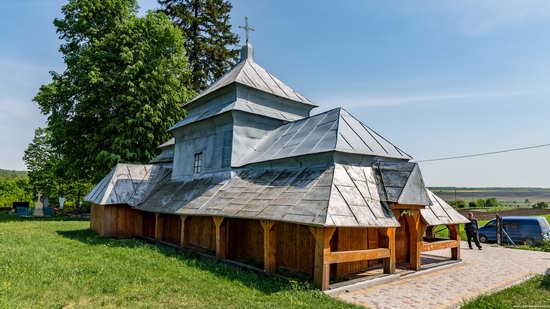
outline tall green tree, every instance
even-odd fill
[[[57,193],[57,183],[56,170],[61,157],[54,150],[51,143],[51,136],[47,130],[43,128],[37,128],[35,132],[34,138],[25,151],[23,158],[27,167],[29,180],[31,186],[34,192],[40,192],[50,194]]]
[[[226,0],[159,0],[163,11],[181,28],[185,35],[185,47],[188,53],[189,62],[192,73],[192,87],[195,91],[199,92],[207,88],[210,83],[220,78],[235,63],[238,56],[238,49],[231,48],[238,43],[238,36],[232,32],[230,21],[231,3]]]
[[[60,156],[59,166],[66,178],[97,182],[118,162],[147,162],[157,154],[156,147],[170,137],[165,131],[185,114],[180,106],[189,99],[192,94],[187,88],[190,76],[182,33],[165,14],[158,12],[149,12],[143,17],[137,17],[136,0],[70,0],[62,8],[63,18],[53,21],[62,42],[60,50],[67,66],[63,73],[52,72],[52,82],[41,87],[34,99],[40,106],[42,113],[48,115],[48,130],[51,135],[51,145]]]

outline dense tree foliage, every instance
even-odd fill
[[[57,155],[56,172],[62,174],[64,179],[97,182],[118,162],[147,162],[157,154],[157,146],[169,138],[166,130],[176,121],[185,115],[180,106],[192,95],[185,86],[190,79],[182,33],[163,13],[148,12],[144,17],[137,17],[136,0],[71,0],[62,8],[63,18],[54,21],[59,37],[64,41],[60,49],[67,67],[63,73],[52,72],[52,82],[41,87],[35,99],[44,114],[48,115],[48,131],[50,135],[50,143]]]
[[[537,209],[548,209],[550,206],[550,204],[548,202],[542,201],[540,202],[538,202],[532,205],[532,208]]]
[[[56,152],[51,143],[51,136],[48,129],[38,128],[32,141],[27,148],[23,158],[27,166],[29,178],[26,183],[25,191],[31,193],[25,195],[25,201],[32,199],[37,193],[46,194],[50,197],[50,202],[56,204],[59,196],[64,196],[68,205],[78,205],[85,193],[91,188],[91,184],[84,180],[74,179],[70,179],[64,174],[64,170],[61,164],[60,154]]]
[[[208,84],[220,78],[234,64],[238,54],[238,49],[232,49],[238,42],[238,36],[231,31],[230,14],[232,6],[228,0],[159,0],[163,11],[183,30],[185,38],[185,47],[188,53],[190,67],[192,72],[192,87],[195,91],[199,92],[207,88]]]

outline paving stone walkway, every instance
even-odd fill
[[[450,308],[459,307],[465,301],[476,297],[482,294],[497,291],[527,279],[536,274],[550,274],[550,253],[492,247],[485,245],[482,251],[468,249],[467,244],[463,241],[461,253],[463,262],[452,266],[424,273],[420,273],[410,276],[405,276],[395,281],[374,286],[339,292],[331,295],[345,301],[373,308]],[[450,250],[429,251],[430,255],[450,256]]]

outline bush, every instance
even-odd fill
[[[463,200],[456,200],[458,201],[453,201],[449,203],[452,207],[457,208],[465,208],[467,205],[465,201]]]
[[[485,207],[495,207],[499,206],[499,203],[497,199],[493,197],[491,198],[489,198],[485,200]]]
[[[532,208],[537,209],[548,209],[550,206],[548,202],[542,201],[540,202],[538,202],[532,205]]]
[[[468,207],[471,208],[476,208],[478,206],[476,202],[471,201],[471,202],[468,203]]]

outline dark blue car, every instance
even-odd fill
[[[550,239],[550,226],[545,217],[537,216],[510,216],[502,218],[503,222],[503,228],[515,244],[535,245],[540,244]],[[492,242],[496,242],[496,220],[494,219],[479,228],[479,238],[482,243]],[[503,234],[503,242],[509,242],[508,238]]]

